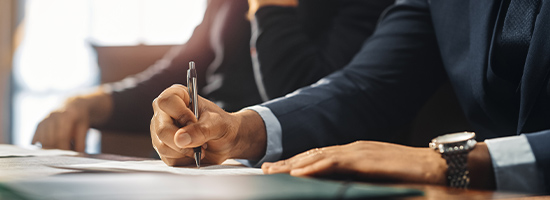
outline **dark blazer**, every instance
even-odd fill
[[[251,44],[253,49],[253,64],[260,93],[265,101],[282,96],[302,87],[312,84],[327,75],[345,66],[361,48],[362,44],[374,31],[381,13],[389,6],[393,4],[395,0],[300,0],[297,7],[267,6],[260,8],[255,14]]]
[[[463,111],[474,128],[479,140],[525,133],[535,156],[537,164],[544,173],[548,192],[550,180],[550,108],[550,83],[549,79],[550,65],[550,2],[543,1],[536,23],[521,83],[518,88],[513,88],[512,92],[499,90],[505,88],[503,80],[491,73],[491,64],[494,29],[501,1],[497,0],[452,0],[440,1],[418,0],[403,0],[397,2],[385,15],[374,34],[364,45],[362,49],[345,69],[332,74],[313,85],[299,90],[285,97],[263,104],[271,109],[278,119],[282,127],[283,149],[283,158],[287,158],[300,152],[316,147],[348,143],[359,139],[372,140],[393,141],[392,130],[409,122],[431,94],[446,80],[450,81],[458,97]],[[517,97],[517,103],[511,105],[509,100]]]

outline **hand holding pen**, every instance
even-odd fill
[[[153,146],[158,153],[163,162],[170,166],[185,166],[194,163],[200,165],[199,163],[220,164],[228,158],[258,160],[265,154],[266,136],[262,118],[254,111],[245,109],[234,113],[228,113],[211,101],[197,95],[197,77],[195,65],[191,63],[188,72],[189,87],[180,84],[176,84],[164,90],[153,102],[154,113],[150,128]]]

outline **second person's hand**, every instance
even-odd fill
[[[110,95],[105,93],[100,87],[97,91],[89,94],[71,97],[59,108],[53,111],[40,122],[36,129],[32,144],[40,142],[43,148],[73,150],[81,152],[85,152],[85,146],[87,133],[91,125],[99,125],[105,122],[111,113],[112,107],[112,100]]]

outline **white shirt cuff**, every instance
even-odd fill
[[[489,150],[491,157],[494,171],[497,190],[519,191],[533,193],[540,193],[545,191],[544,186],[544,181],[540,169],[537,167],[535,158],[527,138],[523,134],[521,135],[497,138],[484,140]]]
[[[249,107],[243,109],[253,110],[259,114],[263,120],[266,128],[267,138],[266,153],[260,161],[255,161],[239,159],[238,161],[245,165],[253,167],[260,167],[265,162],[272,162],[277,161],[281,158],[283,148],[282,147],[282,129],[280,124],[278,120],[268,107],[261,106],[258,105]]]

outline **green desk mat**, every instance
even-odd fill
[[[39,179],[7,182],[0,183],[0,199],[74,199],[78,200],[95,199],[252,199],[256,200],[269,199],[362,199],[422,195],[421,191],[413,189],[385,187],[361,183],[336,181],[307,178],[292,177],[287,174],[263,175],[217,176],[188,176],[160,173],[78,173],[53,176]]]

